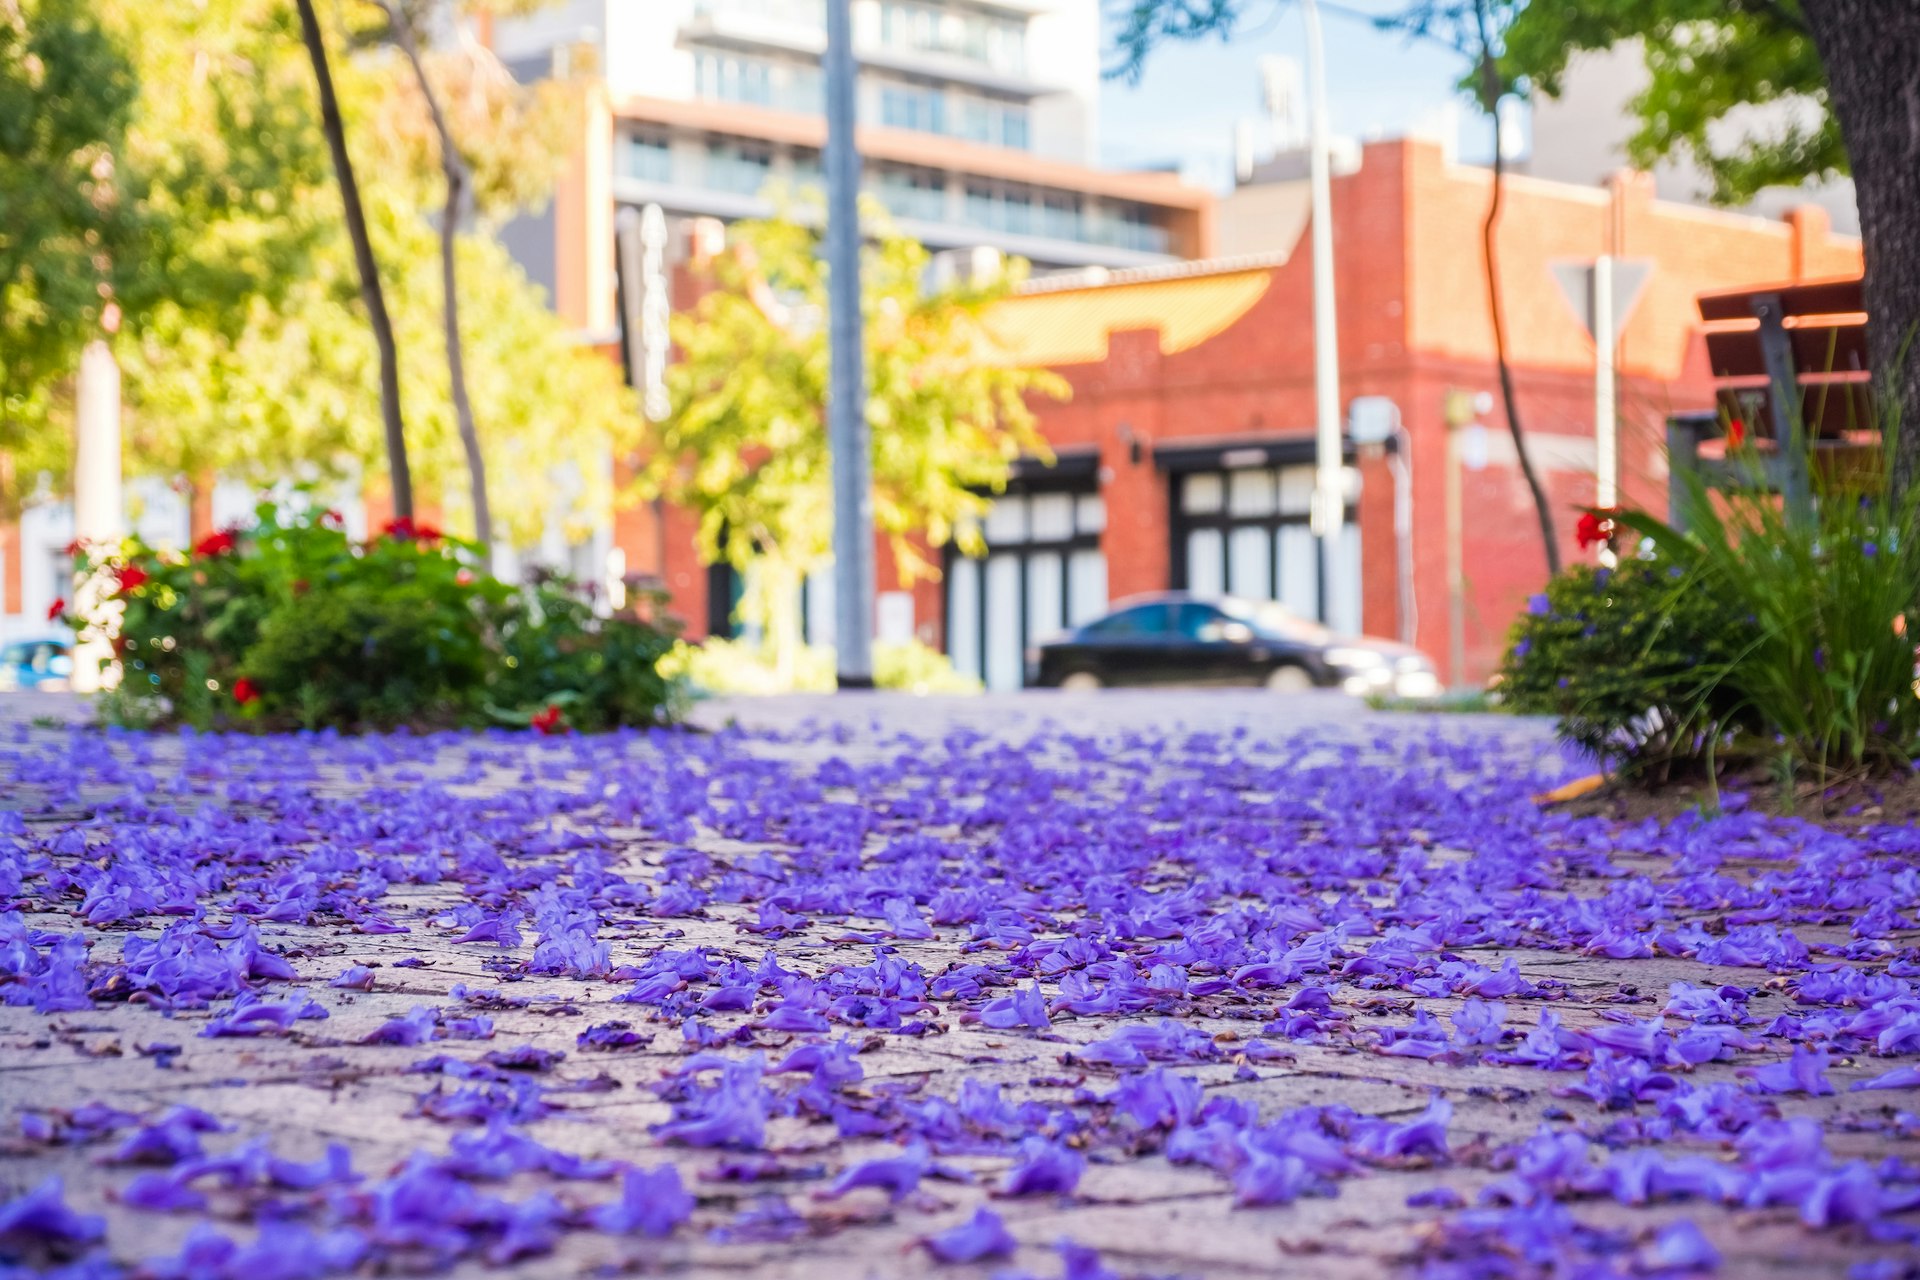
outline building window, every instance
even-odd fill
[[[908,0],[884,0],[881,7],[881,45],[887,49],[908,53],[928,53],[968,59],[1005,74],[1023,74],[1026,66],[1026,24],[1016,19]]]
[[[1034,234],[1045,218],[1036,208],[1035,194],[1028,188],[1014,184],[992,183],[977,180],[968,182],[965,197],[965,218],[969,224],[990,230],[1013,234]]]
[[[710,50],[700,50],[695,53],[695,96],[707,100],[735,102],[798,113],[816,114],[823,110],[824,102],[820,69],[813,65],[745,56]]]
[[[717,140],[709,144],[706,168],[707,186],[713,190],[745,195],[758,195],[768,184],[771,171],[772,153],[770,147],[754,142],[731,140]]]
[[[872,190],[895,217],[925,221],[946,221],[946,177],[939,171],[901,166],[885,166],[871,173]]]
[[[618,176],[655,183],[671,183],[673,176],[672,154],[666,135],[643,131],[624,133],[616,157],[615,171]]]
[[[947,133],[947,116],[944,96],[939,90],[922,86],[890,84],[883,86],[881,93],[881,121],[885,126],[923,132]]]
[[[1106,513],[1093,476],[1079,477],[1043,476],[1025,485],[1017,481],[994,502],[980,529],[989,549],[985,558],[975,559],[949,551],[945,575],[947,585],[946,648],[957,670],[981,679],[991,689],[1014,689],[1025,684],[1025,649],[1104,614],[1108,604],[1107,563],[1099,544]]]
[[[1358,528],[1350,507],[1331,574],[1322,563],[1320,543],[1310,529],[1309,516],[1315,473],[1311,465],[1195,472],[1174,476],[1172,534],[1175,587],[1208,596],[1225,594],[1256,601],[1277,601],[1296,616],[1354,630],[1358,628]]]

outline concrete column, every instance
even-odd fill
[[[77,382],[74,475],[74,527],[76,540],[83,544],[117,543],[124,535],[121,451],[121,376],[116,362],[105,340],[94,340],[82,352]],[[76,589],[74,608],[90,620],[98,635],[78,647],[72,685],[79,692],[90,692],[117,682],[117,673],[102,667],[113,659],[106,631],[112,618],[98,589]]]

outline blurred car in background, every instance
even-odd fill
[[[1110,613],[1028,651],[1030,684],[1069,689],[1176,684],[1259,686],[1285,692],[1329,687],[1357,695],[1379,694],[1405,698],[1427,698],[1441,692],[1433,660],[1410,646],[1376,638],[1340,636],[1273,603],[1174,592],[1135,597],[1119,602]]]
[[[50,637],[10,641],[0,646],[0,691],[22,690],[59,691],[67,689],[73,672],[72,642],[68,639]]]

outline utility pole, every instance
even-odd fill
[[[856,65],[853,51],[850,0],[826,0],[827,44],[824,61],[828,138],[826,158],[830,376],[827,410],[833,509],[837,679],[839,689],[872,689],[871,633],[873,624],[874,560],[870,433],[867,421],[859,258],[862,244],[858,204],[860,160],[856,136]]]
[[[1323,583],[1330,579],[1338,562],[1336,550],[1344,518],[1342,426],[1330,189],[1330,147],[1324,42],[1316,0],[1302,0],[1301,7],[1307,38],[1307,67],[1311,99],[1310,156],[1311,216],[1316,417],[1316,483],[1312,503],[1312,528],[1319,540]]]

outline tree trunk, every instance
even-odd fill
[[[323,128],[341,192],[347,229],[354,253],[362,298],[368,312],[379,355],[382,413],[395,519],[413,519],[413,496],[401,412],[397,347],[378,272],[364,211],[348,150],[321,29],[311,0],[296,0],[305,44],[316,75]]]
[[[1478,74],[1480,78],[1480,99],[1493,124],[1492,198],[1482,226],[1483,261],[1498,373],[1506,418],[1521,470],[1532,495],[1550,576],[1559,574],[1561,564],[1549,499],[1532,462],[1523,431],[1507,345],[1497,266],[1496,231],[1504,200],[1505,163],[1498,106],[1507,92],[1495,58],[1486,0],[1475,0],[1474,9],[1478,39]]]
[[[393,6],[381,0],[394,38],[409,62],[425,101],[438,141],[447,194],[439,233],[443,292],[443,319],[452,404],[468,468],[476,539],[490,567],[493,561],[493,535],[485,465],[466,383],[459,321],[456,253],[458,231],[471,182],[469,169],[457,146],[423,64],[415,33]]]
[[[1892,475],[1895,493],[1905,495],[1920,479],[1920,8],[1881,0],[1802,0],[1802,11],[1827,73],[1830,102],[1841,127],[1855,185],[1866,264],[1865,302],[1869,318],[1869,345],[1883,427],[1899,426],[1893,444]]]
[[[212,472],[198,471],[188,481],[189,544],[196,544],[202,539],[214,532],[212,500],[217,478]]]

